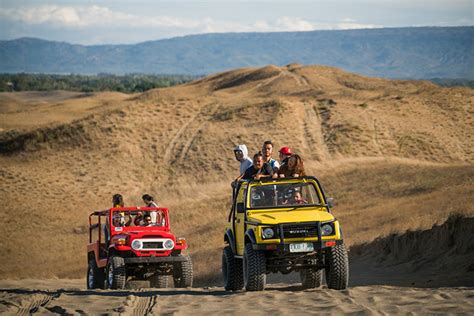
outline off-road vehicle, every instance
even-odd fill
[[[244,287],[250,291],[259,291],[265,289],[267,274],[280,272],[286,274],[294,271],[299,272],[303,288],[316,288],[322,284],[322,271],[325,271],[325,277],[328,288],[340,290],[348,287],[348,256],[343,240],[340,224],[331,213],[332,199],[327,199],[319,182],[315,177],[305,177],[244,181],[240,181],[233,186],[233,201],[224,238],[226,245],[222,257],[222,269],[225,289],[232,291],[240,290]]]
[[[168,208],[140,207],[125,207],[93,212],[89,217],[89,243],[87,247],[88,268],[87,275],[87,289],[102,288],[119,289],[123,288],[128,280],[150,280],[150,286],[159,288],[168,287],[169,276],[173,277],[175,287],[192,287],[193,271],[191,259],[185,252],[188,247],[185,238],[176,238],[170,231]],[[151,219],[149,223],[142,222],[144,218]]]

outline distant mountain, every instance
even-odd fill
[[[282,65],[292,63],[328,65],[364,75],[381,77],[418,79],[449,78],[474,79],[474,27],[421,27],[419,28],[396,28],[330,31],[293,32],[275,33],[233,33],[194,35],[141,43],[132,45],[108,45],[86,46],[28,38],[0,42],[0,72],[32,72],[94,74],[99,73],[111,73],[115,74],[134,73],[185,74],[197,75],[213,73],[240,67],[271,65]]]

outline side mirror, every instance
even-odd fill
[[[244,211],[244,203],[237,203],[236,207],[237,209],[237,213],[244,213],[245,209]]]
[[[334,201],[332,197],[328,197],[330,198],[327,198],[327,204],[330,209],[332,209],[334,206]]]

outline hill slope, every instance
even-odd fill
[[[61,94],[36,102],[15,94],[2,94],[0,109],[1,132],[0,137],[0,202],[4,207],[2,226],[9,237],[0,249],[0,277],[83,277],[85,266],[85,245],[87,241],[87,216],[92,210],[109,208],[112,194],[122,192],[128,205],[141,204],[140,198],[143,193],[152,193],[162,205],[170,206],[174,232],[188,238],[196,268],[196,279],[201,282],[218,279],[222,238],[230,196],[230,181],[237,176],[238,167],[231,150],[235,144],[246,143],[252,153],[258,150],[264,140],[271,138],[277,147],[288,145],[303,155],[309,173],[319,177],[329,193],[338,201],[335,214],[341,221],[350,245],[408,229],[425,229],[443,221],[452,213],[473,214],[473,112],[474,91],[467,88],[442,88],[426,82],[398,81],[360,77],[334,68],[318,66],[305,67],[294,64],[284,67],[245,68],[218,74],[185,85],[151,91],[126,98],[119,94],[94,94],[83,96]],[[53,102],[59,114],[56,121],[37,121],[25,127],[24,117],[41,117],[42,110],[50,111]]]
[[[240,67],[259,66],[270,64],[283,65],[294,62],[305,64],[319,64],[338,67],[350,71],[366,75],[381,77],[422,79],[435,78],[461,78],[474,79],[474,59],[473,55],[474,27],[465,27],[433,28],[405,28],[358,30],[273,33],[236,33],[196,35],[141,43],[133,45],[115,45],[85,46],[27,38],[9,41],[0,41],[0,72],[86,73],[93,74],[101,72],[121,74],[126,73],[207,74]]]

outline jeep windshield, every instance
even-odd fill
[[[112,212],[111,221],[112,226],[116,228],[129,227],[145,227],[166,226],[166,218],[165,213],[161,210],[147,210],[142,211],[136,210],[115,210]]]
[[[296,207],[320,205],[322,204],[318,194],[317,193],[314,184],[310,183],[273,183],[266,185],[251,186],[250,193],[250,208],[261,208],[284,207]]]

